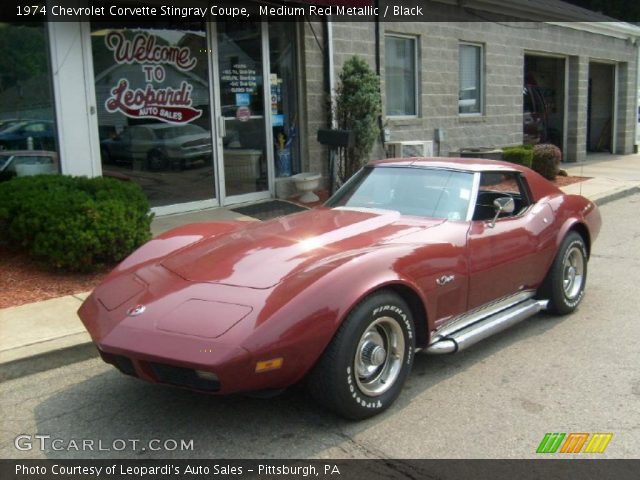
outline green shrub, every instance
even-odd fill
[[[558,174],[560,162],[562,158],[562,154],[559,148],[552,144],[537,144],[533,150],[533,159],[532,168],[544,177],[550,180],[554,180]]]
[[[354,144],[350,147],[340,150],[340,157],[338,165],[338,176],[343,183],[362,167],[368,161],[379,132],[377,121],[381,111],[380,79],[364,59],[354,55],[345,62],[339,75],[339,81],[336,90],[335,103],[330,112],[334,115],[339,129],[351,130],[354,138]]]
[[[139,186],[133,183],[107,178],[72,177],[59,175],[43,175],[39,176],[19,177],[0,184],[0,240],[24,249],[54,268],[75,271],[89,271],[121,260],[139,246],[150,238],[150,227],[152,215],[149,211],[149,203]]]
[[[509,147],[503,148],[503,152],[502,156],[503,160],[528,167],[531,167],[532,165],[533,152],[531,148],[527,146],[518,146],[514,147]]]

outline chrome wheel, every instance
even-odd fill
[[[403,331],[396,319],[389,317],[380,317],[370,324],[359,340],[354,359],[354,366],[356,382],[363,393],[370,396],[380,396],[392,387],[402,369],[405,353],[405,343]]]
[[[564,293],[567,299],[571,300],[577,297],[580,293],[582,288],[584,276],[584,258],[582,250],[578,246],[574,246],[566,253],[563,265],[563,280],[562,282]]]

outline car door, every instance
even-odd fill
[[[542,278],[553,254],[553,246],[554,238],[552,234],[553,210],[545,203],[533,203],[525,177],[518,172],[482,172],[480,180],[480,185],[476,199],[474,213],[468,234],[469,282],[468,309],[477,308],[494,300],[511,295],[524,290],[534,290]],[[496,210],[492,203],[495,199],[504,196],[512,197],[516,205],[514,212],[500,217],[493,221]]]
[[[409,169],[404,169],[408,176],[394,188],[394,202],[399,211],[410,212],[416,220],[424,216],[425,225],[414,233],[403,237],[404,241],[410,240],[417,246],[413,254],[405,260],[407,264],[404,270],[417,284],[426,298],[427,307],[436,328],[465,312],[468,298],[468,259],[466,255],[469,224],[468,215],[474,179],[473,173],[450,170],[427,170],[427,174],[419,175]],[[442,222],[434,226],[434,219]]]

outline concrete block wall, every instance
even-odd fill
[[[575,161],[584,159],[586,152],[587,124],[587,112],[588,78],[589,62],[587,57],[570,56],[568,60],[568,69],[569,73],[568,84],[567,135],[567,145],[564,154],[564,159],[568,161]]]
[[[582,161],[586,155],[586,133],[589,61],[605,60],[618,63],[617,154],[633,153],[635,139],[635,101],[637,81],[637,47],[626,40],[588,32],[564,26],[538,22],[484,22],[380,22],[381,83],[384,109],[384,33],[397,33],[417,36],[419,45],[419,115],[413,118],[384,117],[392,141],[409,140],[434,140],[434,129],[442,129],[445,135],[439,154],[445,156],[461,148],[474,147],[500,147],[522,144],[522,94],[525,55],[561,56],[568,64],[566,81],[568,85],[565,161]],[[482,44],[484,48],[484,113],[478,117],[458,115],[458,54],[460,41]],[[375,27],[373,22],[349,23],[335,22],[334,27],[334,61],[337,75],[344,60],[354,54],[362,56],[375,66]],[[309,154],[312,165],[326,164],[326,154],[321,158],[313,157],[322,150],[314,146],[316,126],[322,123],[314,114],[320,111],[317,92],[321,92],[322,74],[318,72],[317,82],[307,70],[307,92],[314,99],[307,102],[309,109]],[[313,59],[312,67],[322,66],[322,59],[314,40],[305,32],[305,55]],[[371,158],[381,158],[385,153],[378,147]],[[318,21],[315,33],[322,35],[322,25]]]
[[[617,80],[618,92],[618,101],[617,105],[618,121],[616,136],[616,153],[623,154],[634,151],[635,143],[635,130],[637,122],[636,101],[637,103],[637,92],[634,88],[625,88],[634,82],[638,71],[637,67],[627,63],[623,63],[618,66],[618,76]]]
[[[300,26],[303,48],[301,55],[300,75],[302,83],[301,108],[300,114],[304,115],[301,124],[306,130],[302,133],[306,138],[303,144],[302,165],[302,171],[321,172],[325,178],[328,174],[327,149],[317,142],[317,129],[327,127],[327,106],[324,82],[323,48],[324,42],[322,21],[301,22]]]
[[[526,54],[557,55],[564,57],[569,64],[568,75],[568,118],[566,159],[570,161],[583,160],[586,154],[586,133],[589,59],[607,59],[619,63],[618,95],[618,153],[631,153],[633,149],[633,120],[629,121],[629,112],[633,110],[636,78],[628,73],[636,71],[636,49],[627,41],[545,23],[506,24],[487,22],[442,23],[386,23],[383,28],[387,32],[405,33],[418,36],[421,50],[421,114],[415,119],[387,119],[393,140],[432,140],[434,129],[439,128],[445,132],[445,140],[440,147],[441,156],[468,147],[499,147],[522,144],[522,88],[524,81],[524,58]],[[458,48],[461,41],[481,44],[484,49],[484,113],[480,116],[458,116]]]

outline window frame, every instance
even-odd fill
[[[521,210],[516,214],[505,217],[498,217],[495,222],[518,219],[523,217],[535,203],[526,177],[522,172],[516,171],[490,170],[492,171],[485,171],[477,172],[476,184],[474,185],[475,189],[472,195],[473,201],[470,205],[470,211],[468,215],[469,221],[476,222],[486,222],[489,220],[483,219],[475,219],[475,213],[478,203],[478,198],[481,192],[481,176],[491,174],[512,175],[518,187],[520,196],[523,204]],[[505,196],[512,196],[507,193]]]
[[[393,32],[384,32],[385,48],[385,96],[384,100],[385,116],[386,118],[395,119],[414,119],[420,117],[420,67],[419,69],[420,61],[419,49],[420,47],[420,36]],[[387,37],[392,37],[406,40],[410,40],[414,42],[414,72],[413,76],[415,96],[414,97],[414,114],[389,114],[387,111],[387,104],[386,87],[387,83],[386,60],[387,51],[386,48],[386,41]]]
[[[479,64],[479,89],[478,100],[480,104],[477,112],[461,112],[459,102],[458,105],[458,116],[464,118],[483,117],[485,114],[485,46],[483,43],[460,40],[458,43],[458,103],[460,100],[461,82],[460,72],[461,66],[461,51],[463,46],[478,48],[480,53]]]

